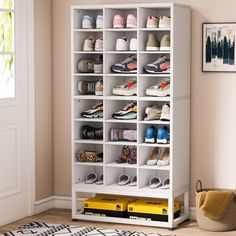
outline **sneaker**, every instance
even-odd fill
[[[113,94],[117,95],[126,96],[132,96],[137,94],[137,81],[134,79],[132,79],[120,85],[115,87],[114,89],[113,87]]]
[[[95,95],[100,96],[104,95],[103,94],[103,83],[102,79],[100,80],[98,80],[95,85]]]
[[[132,55],[121,62],[116,64],[112,65],[111,69],[113,72],[120,73],[137,73],[137,60],[135,56],[136,55]]]
[[[103,57],[102,55],[98,55],[96,59],[94,61],[94,73],[98,74],[102,74],[103,72]]]
[[[101,101],[99,102],[93,106],[90,110],[85,111],[81,113],[81,116],[87,118],[102,118],[103,116],[103,101]]]
[[[162,106],[162,107],[160,120],[165,121],[170,121],[170,105],[171,104],[167,103]]]
[[[137,51],[137,38],[131,38],[130,43],[130,51]]]
[[[170,68],[170,60],[166,57],[168,56],[163,55],[160,57],[155,61],[151,63],[146,65],[145,67],[144,65],[144,72],[149,73],[164,73],[169,72]]]
[[[94,64],[92,60],[88,59],[80,59],[78,63],[78,71],[81,73],[93,73],[94,71]]]
[[[95,38],[93,36],[89,36],[88,38],[84,40],[83,47],[83,51],[93,51],[95,46]]]
[[[165,148],[159,159],[157,161],[157,165],[160,166],[165,166],[169,165],[170,157],[170,155],[169,148]]]
[[[129,28],[136,28],[137,26],[137,20],[136,16],[132,14],[128,14],[126,22],[126,27]]]
[[[147,107],[145,110],[146,117],[143,119],[146,121],[155,120],[159,120],[161,116],[162,108],[160,106],[154,105],[150,107]]]
[[[159,24],[159,20],[158,17],[153,16],[149,16],[147,20],[146,27],[147,28],[158,28]]]
[[[170,36],[168,35],[164,35],[161,40],[160,46],[160,50],[163,51],[170,50]]]
[[[159,22],[159,27],[162,28],[169,28],[171,23],[171,18],[166,16],[161,16]]]
[[[102,29],[103,27],[103,16],[102,15],[98,15],[96,19],[96,28],[98,29]]]
[[[155,149],[154,147],[150,155],[148,160],[147,161],[147,165],[152,166],[156,165],[157,164],[157,160],[159,159],[161,153],[161,149],[159,147],[155,147]]]
[[[157,38],[155,34],[156,33],[149,33],[148,38],[147,44],[146,46],[146,50],[149,51],[160,50],[160,43]]]
[[[125,26],[125,20],[123,16],[122,18],[122,16],[117,14],[117,15],[114,16],[113,21],[113,28],[124,28]]]
[[[95,19],[87,15],[86,15],[84,16],[83,17],[82,24],[82,28],[85,29],[91,29],[95,28]]]
[[[119,111],[112,114],[112,117],[116,119],[128,120],[132,119],[136,119],[137,117],[137,104],[136,102],[132,102],[128,104],[123,108]]]
[[[164,79],[159,83],[146,89],[146,94],[150,96],[156,96],[160,97],[169,96],[170,94],[170,82],[169,78],[165,78],[167,79]]]
[[[118,38],[116,41],[116,51],[127,51],[129,50],[128,41],[126,37],[121,37],[123,38]]]
[[[157,130],[155,126],[151,126],[147,128],[146,133],[145,139],[145,143],[155,143],[157,132]]]
[[[103,51],[103,39],[97,39],[95,43],[95,51]]]
[[[157,132],[157,140],[156,138],[157,143],[165,144],[169,142],[170,138],[170,132],[168,127],[166,126],[159,128]]]
[[[78,91],[80,95],[86,95],[93,94],[94,96],[95,92],[95,87],[96,81],[88,81],[82,80],[84,81],[78,81],[77,88]]]

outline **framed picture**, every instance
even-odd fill
[[[235,49],[236,24],[236,23],[203,23],[202,28],[202,47],[203,51],[202,56],[203,56],[202,61],[202,72],[236,72]]]

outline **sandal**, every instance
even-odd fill
[[[121,174],[118,178],[118,185],[122,185],[120,186],[126,185],[130,183],[130,177],[126,174]]]
[[[128,163],[131,164],[136,164],[137,162],[137,148],[134,146],[130,153],[129,157],[128,158]]]
[[[123,146],[121,153],[121,155],[117,157],[116,162],[117,163],[126,163],[128,159],[130,154],[130,150],[129,146]]]

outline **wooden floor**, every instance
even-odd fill
[[[74,225],[79,225],[96,227],[109,228],[113,228],[125,230],[132,230],[145,232],[166,234],[172,234],[178,236],[236,236],[236,231],[226,232],[221,233],[209,232],[199,229],[195,221],[191,221],[183,223],[177,229],[173,230],[164,229],[160,228],[149,227],[139,226],[125,225],[117,224],[103,223],[83,221],[71,221],[71,211],[69,210],[56,209],[52,209],[48,211],[31,217],[26,218],[5,226],[0,227],[0,234],[5,232],[11,230],[15,229],[24,224],[34,221],[50,223],[60,223]]]

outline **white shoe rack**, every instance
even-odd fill
[[[172,3],[155,3],[157,4],[101,5],[76,5],[71,8],[71,27],[72,93],[71,101],[72,113],[72,203],[72,219],[78,219],[119,223],[145,225],[172,228],[185,220],[189,217],[189,171],[190,149],[190,39],[191,11],[189,7]],[[89,215],[85,215],[79,210],[77,198],[79,193],[106,194],[152,198],[168,200],[168,222],[151,221]],[[144,121],[144,112],[146,107],[155,104],[162,105],[168,101],[171,105],[171,118],[169,122],[158,121]],[[145,143],[146,128],[154,124],[157,128],[166,125],[170,127],[170,143],[165,145]],[[98,54],[103,54],[103,74],[93,74],[79,73],[77,67],[78,60],[82,58],[92,58]],[[163,54],[167,55],[171,62],[171,69],[169,74],[147,74],[143,72],[143,66],[153,61]],[[77,84],[79,80],[97,80],[103,77],[103,96],[87,95],[79,95],[77,91]],[[170,164],[163,167],[145,165],[153,147],[168,147],[170,151]],[[138,74],[125,74],[111,73],[111,65],[119,62],[133,53],[137,56]],[[171,51],[145,51],[146,44],[149,32],[154,32],[159,40],[165,34],[169,34],[171,41]],[[167,77],[170,78],[171,92],[170,97],[154,97],[146,96],[145,89]],[[110,128],[123,128],[136,129],[138,134],[138,142],[127,142],[123,141],[115,142],[110,140]],[[137,96],[113,96],[112,88],[136,76],[138,92]],[[136,120],[116,120],[112,118],[112,113],[117,111],[131,101],[137,101],[138,115]],[[120,154],[123,145],[137,146],[137,164],[133,165],[127,164],[115,164],[116,157]],[[85,149],[103,151],[103,163],[81,163],[76,160],[76,151]],[[113,18],[116,13],[126,17],[130,13],[137,16],[137,29],[113,29]],[[150,16],[171,16],[171,28],[146,29],[146,18]],[[96,127],[103,127],[103,140],[90,140],[81,138],[80,130],[83,125],[90,125]],[[137,38],[138,46],[137,51],[115,51],[116,38],[125,36],[129,38]],[[104,29],[82,29],[82,19],[85,14],[96,18],[97,15],[104,15]],[[83,52],[83,41],[91,35],[97,38],[103,38],[103,52]],[[100,100],[103,100],[104,108],[103,118],[97,119],[85,119],[80,116],[81,112],[89,109]],[[148,188],[148,180],[155,175],[163,178],[170,177],[170,188],[166,190]],[[136,186],[119,186],[117,182],[119,174],[137,175],[138,181]],[[85,184],[85,178],[88,173],[93,171],[104,176],[104,185]],[[173,215],[173,202],[182,195],[182,205],[181,216],[174,220]]]

